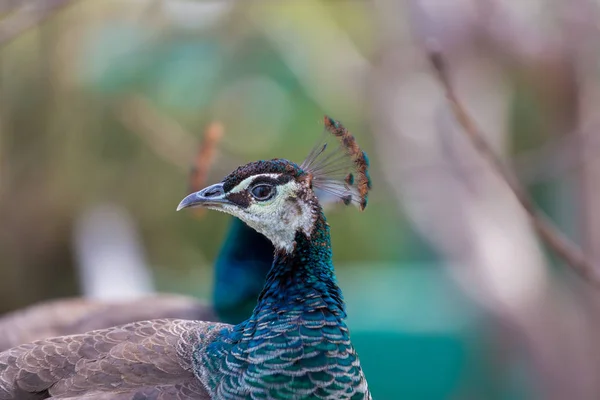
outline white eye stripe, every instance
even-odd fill
[[[247,208],[231,207],[231,213],[241,219],[250,226],[270,239],[276,248],[289,252],[293,250],[296,233],[301,230],[305,235],[310,236],[316,215],[307,201],[294,201],[300,191],[304,189],[300,183],[292,179],[288,182],[277,185],[277,195],[270,201],[264,203],[259,201],[252,201]],[[255,181],[249,185],[256,185],[261,183]],[[291,200],[296,206],[289,206]]]
[[[282,175],[280,174],[271,173],[268,173],[264,174],[254,175],[247,178],[240,182],[239,184],[229,191],[229,193],[237,193],[245,190],[253,183],[255,179],[262,177],[266,177],[276,179]]]

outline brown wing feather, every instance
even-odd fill
[[[75,298],[50,301],[34,305],[27,308],[9,313],[0,318],[0,351],[25,343],[48,337],[64,335],[63,328],[72,325],[83,316],[96,311],[104,306],[98,302]]]
[[[49,398],[58,399],[80,398],[91,399],[178,399],[206,399],[210,398],[191,370],[191,351],[202,340],[209,340],[218,329],[228,325],[216,323],[166,319],[137,322],[113,328],[89,332],[85,334],[50,338],[19,346],[0,353],[0,400]]]
[[[113,326],[126,324],[131,322],[155,319],[185,319],[201,321],[216,321],[217,319],[212,306],[188,296],[162,294],[149,296],[133,300],[109,303],[105,303],[106,307],[83,315],[76,324],[68,328],[70,331],[60,335],[80,333],[92,330],[108,328]]]
[[[73,400],[149,400],[163,400],[210,399],[199,382],[195,382],[191,385],[182,384],[167,386],[153,387],[138,389],[132,391],[117,393],[97,392],[87,393],[83,396],[79,395],[75,397],[51,397],[48,399]]]
[[[102,329],[137,321],[167,318],[200,320],[205,321],[215,321],[216,317],[211,306],[187,296],[163,294],[144,297],[132,300],[107,302],[108,301],[77,298],[65,299],[46,302],[31,306],[23,310],[15,311],[0,318],[0,351],[36,340],[52,337],[84,333],[93,330]]]

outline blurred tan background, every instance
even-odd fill
[[[300,163],[322,131],[323,113],[343,121],[370,155],[374,187],[366,213],[343,209],[330,212],[336,269],[348,304],[349,324],[374,396],[379,399],[600,399],[600,290],[576,276],[539,242],[526,216],[505,184],[473,148],[456,122],[425,54],[434,45],[446,55],[454,88],[490,142],[544,212],[600,266],[600,80],[600,3],[592,0],[551,1],[453,0],[262,0],[5,0],[0,2],[0,223],[0,313],[48,299],[67,296],[126,297],[157,290],[210,298],[214,260],[228,224],[228,216],[208,211],[200,221],[188,213],[175,213],[175,207],[187,192],[188,173],[205,127],[216,120],[226,129],[207,183],[217,181],[236,166],[256,159],[284,157]]]

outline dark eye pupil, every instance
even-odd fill
[[[271,187],[267,185],[258,185],[252,189],[252,194],[255,198],[263,200],[267,198],[271,195],[272,191]]]

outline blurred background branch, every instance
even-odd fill
[[[529,196],[516,180],[512,173],[506,168],[504,164],[496,155],[481,133],[478,128],[457,97],[449,80],[446,62],[441,53],[433,49],[429,54],[432,65],[439,77],[456,118],[473,145],[483,158],[487,159],[490,164],[505,181],[518,200],[531,218],[533,224],[541,238],[554,251],[578,274],[584,279],[597,288],[600,284],[600,275],[598,275],[598,268],[594,266],[592,261],[587,259],[581,250],[564,235],[549,221],[547,217],[541,214]]]

